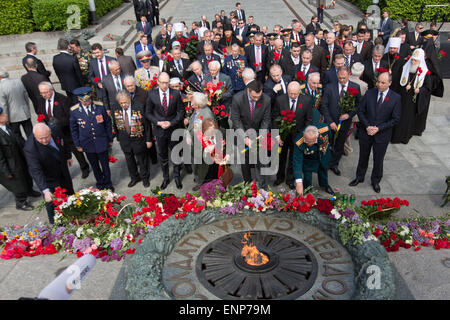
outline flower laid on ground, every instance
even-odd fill
[[[203,185],[200,189],[200,198],[187,192],[183,197],[163,193],[155,188],[151,197],[136,193],[129,202],[125,203],[126,197],[118,195],[107,190],[99,190],[92,188],[83,189],[73,195],[67,195],[65,190],[58,187],[55,191],[55,225],[51,228],[43,225],[35,226],[14,226],[0,229],[0,259],[17,259],[23,257],[64,252],[81,256],[91,254],[103,261],[121,260],[135,252],[137,245],[141,244],[144,236],[172,216],[180,222],[189,215],[201,213],[205,208],[218,208],[222,214],[236,215],[245,210],[269,213],[275,211],[290,214],[306,214],[315,209],[327,215],[330,220],[335,221],[342,243],[355,245],[370,241],[376,241],[383,245],[388,252],[395,252],[401,248],[419,250],[423,247],[432,247],[437,250],[450,248],[450,215],[442,218],[412,218],[389,221],[383,224],[374,221],[368,211],[396,210],[410,204],[405,200],[388,198],[363,201],[360,206],[354,205],[354,197],[338,196],[328,199],[316,198],[310,193],[300,197],[292,190],[288,192],[276,192],[259,188],[256,182],[248,183],[244,182],[225,188],[221,180],[217,179]]]
[[[118,161],[118,159],[113,156],[109,156],[108,159],[108,160],[110,163],[114,163]]]

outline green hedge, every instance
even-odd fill
[[[0,35],[11,34],[19,34],[28,33],[33,31],[33,22],[29,0],[0,0]]]
[[[369,6],[373,4],[373,1],[371,0],[346,0],[349,2],[357,6],[361,9],[361,11],[365,12]],[[380,8],[384,8],[386,5],[386,0],[379,0],[379,4],[378,4]],[[381,13],[380,14],[381,16]]]
[[[89,12],[89,8],[88,1],[84,0],[33,0],[32,5],[32,10],[33,16],[36,26],[36,30],[42,31],[67,30],[68,20],[73,21],[72,17],[75,13],[67,13],[67,8],[72,5],[77,5],[80,9],[80,20],[81,28],[84,28],[88,26]]]
[[[421,4],[423,3],[427,5],[435,4],[449,4],[448,0],[386,0],[387,8],[390,12],[393,19],[405,18],[411,21],[417,21],[419,20]],[[438,21],[442,21],[442,17],[446,14],[450,14],[450,7],[436,7],[432,8],[424,8],[422,17],[422,21],[434,21],[434,16],[438,11],[439,13]]]
[[[103,16],[123,3],[123,0],[95,0],[96,12],[98,18],[102,17]]]

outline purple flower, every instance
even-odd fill
[[[347,218],[349,218],[355,214],[355,213],[352,209],[348,208],[344,211],[344,216]]]
[[[122,241],[120,238],[116,238],[111,241],[110,246],[113,250],[118,250],[122,249],[123,242]]]
[[[221,180],[217,179],[216,179],[204,184],[201,186],[199,191],[202,198],[206,201],[214,201],[216,198],[218,193],[220,194],[225,192],[226,191],[223,185]]]
[[[370,235],[370,232],[369,231],[365,231],[364,234],[365,239],[368,239]]]
[[[119,261],[121,260],[122,256],[121,257],[117,251],[114,251],[111,255],[111,259]]]
[[[77,239],[76,238],[73,242],[73,251],[75,252],[79,252],[77,251],[83,252],[93,244],[95,243],[88,237],[85,238],[81,240]]]
[[[397,226],[395,222],[391,221],[387,223],[386,227],[390,233],[392,233],[396,231],[397,230]]]

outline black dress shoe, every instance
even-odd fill
[[[340,170],[336,167],[331,168],[329,169],[338,176],[342,175],[341,174]]]
[[[380,187],[378,183],[374,184],[372,184],[373,189],[376,193],[380,193]]]
[[[161,191],[162,190],[166,189],[170,182],[170,180],[166,179],[164,179],[160,187]]]
[[[149,180],[144,180],[143,182],[143,186],[146,188],[147,188],[151,185],[150,184]]]
[[[180,178],[175,178],[175,181],[177,189],[182,189],[183,187],[182,183],[181,182]]]
[[[29,195],[27,196],[34,197],[40,197],[42,194],[39,192],[35,190],[33,190],[27,194]]]
[[[324,191],[328,193],[329,194],[334,195],[335,193],[333,189],[329,186],[328,186],[324,188]]]
[[[284,179],[276,179],[274,183],[274,186],[277,186],[283,183]]]
[[[18,203],[16,205],[16,209],[18,210],[27,211],[31,211],[35,208],[34,207],[30,205],[30,204],[25,201],[26,202]]]
[[[349,185],[350,186],[357,186],[358,184],[363,182],[363,180],[358,180],[360,179],[356,178],[350,182]]]
[[[129,189],[130,188],[134,186],[139,182],[142,180],[140,179],[136,180],[131,180],[129,184],[128,185]]]
[[[89,169],[85,170],[82,171],[82,177],[81,175],[82,179],[86,179],[89,175]]]

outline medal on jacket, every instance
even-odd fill
[[[97,115],[96,118],[97,123],[102,123],[104,120],[102,115]]]

